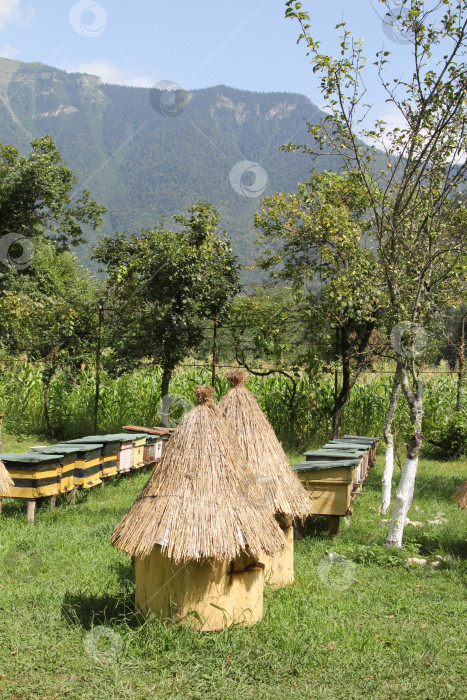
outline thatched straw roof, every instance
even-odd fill
[[[458,489],[454,495],[453,500],[458,504],[460,508],[465,509],[467,508],[467,481],[465,481]]]
[[[219,403],[219,409],[230,424],[245,456],[263,490],[265,503],[272,512],[302,519],[312,514],[312,503],[310,497],[289,464],[287,457],[269,422],[254,397],[244,385],[249,375],[243,370],[236,369],[228,371],[226,375],[232,387]]]
[[[259,557],[262,551],[272,555],[279,552],[285,544],[285,539],[278,525],[267,510],[251,505],[262,496],[253,475],[231,435],[228,427],[214,403],[214,390],[210,387],[197,387],[196,391],[198,403],[183,419],[167,445],[165,452],[144,489],[113,533],[111,543],[132,556],[148,556],[157,544],[166,555],[176,561],[200,560],[206,558],[221,560],[233,560],[248,547],[253,555]]]
[[[5,495],[9,493],[10,489],[14,484],[11,478],[2,461],[0,461],[0,492]]]

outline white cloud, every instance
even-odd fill
[[[8,23],[12,21],[20,20],[20,0],[0,0],[0,30]]]
[[[69,72],[74,72],[85,73],[98,76],[106,83],[139,87],[151,87],[158,81],[150,76],[133,76],[127,72],[121,69],[113,61],[99,60],[88,62],[83,62],[75,67],[62,67]]]
[[[19,49],[17,49],[10,44],[8,44],[1,49],[0,50],[0,57],[5,58],[13,59],[17,57],[21,53]]]

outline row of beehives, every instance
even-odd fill
[[[313,509],[315,515],[343,516],[348,513],[353,493],[359,490],[367,478],[370,469],[374,464],[379,438],[366,436],[344,435],[344,438],[332,440],[320,449],[304,453],[307,460],[293,467],[313,499]]]
[[[157,435],[144,432],[132,432],[84,437],[50,446],[33,447],[30,451],[21,453],[5,453],[0,456],[14,484],[8,490],[0,493],[0,497],[9,497],[25,499],[34,499],[72,492],[78,488],[88,489],[103,483],[103,479],[119,474],[124,474],[156,462],[162,455],[164,440],[169,437],[169,430],[159,430]]]

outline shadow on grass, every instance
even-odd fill
[[[131,564],[125,564],[118,562],[113,566],[125,590],[116,595],[90,595],[85,592],[72,593],[67,591],[62,599],[61,612],[62,617],[69,625],[78,625],[85,629],[90,629],[96,626],[119,622],[133,627],[139,625],[142,617],[135,611],[134,600],[134,582]]]

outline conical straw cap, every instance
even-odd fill
[[[177,561],[200,560],[206,558],[221,560],[233,560],[243,551],[249,551],[258,558],[263,551],[274,556],[285,546],[285,538],[269,510],[262,506],[262,493],[237,444],[233,441],[228,426],[220,414],[214,402],[214,393],[212,387],[197,387],[197,405],[184,417],[168,444],[163,456],[140,495],[113,533],[111,543],[133,556],[147,556],[157,544],[167,556]]]

